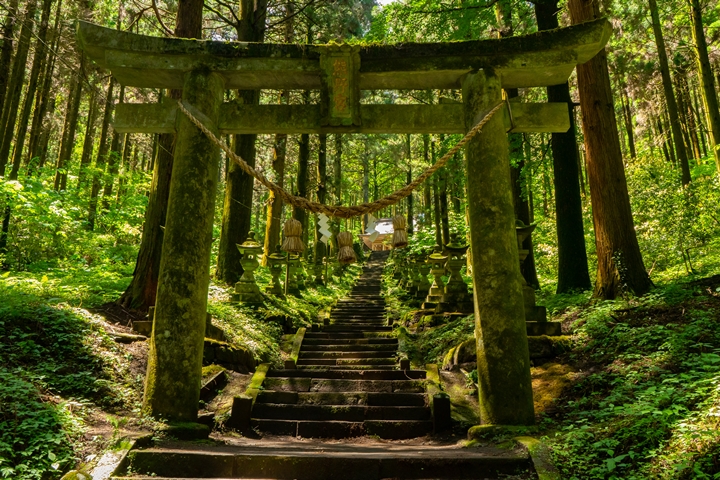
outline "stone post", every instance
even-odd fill
[[[528,425],[534,423],[534,414],[528,344],[526,333],[511,184],[508,144],[502,112],[495,115],[466,147],[468,203],[474,286],[480,414],[483,424],[514,425]],[[501,80],[490,69],[466,75],[462,85],[466,128],[470,129],[488,113],[502,98]]]
[[[178,112],[177,131],[174,159],[155,310],[155,319],[150,343],[143,410],[146,414],[171,420],[192,421],[197,420],[206,318],[211,246],[219,160],[219,149],[182,114]],[[219,75],[203,68],[186,73],[182,99],[200,113],[208,127],[217,131],[218,112],[223,99],[224,81]]]

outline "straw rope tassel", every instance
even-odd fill
[[[284,229],[285,239],[281,247],[283,251],[294,253],[301,253],[306,248],[301,238],[302,232],[302,223],[292,217],[284,223]]]
[[[401,215],[398,215],[392,218],[394,230],[392,241],[393,248],[405,248],[408,244],[408,238],[406,229],[407,227],[407,221],[405,217]]]
[[[349,231],[344,231],[337,234],[337,239],[339,247],[338,257],[338,261],[343,264],[348,264],[355,263],[357,259],[356,255],[352,247],[353,243],[353,236]]]
[[[350,218],[377,212],[387,207],[395,204],[412,193],[420,185],[442,167],[468,142],[473,138],[492,117],[496,113],[506,106],[506,101],[501,101],[492,109],[453,147],[439,160],[425,171],[411,183],[389,195],[373,202],[348,207],[340,206],[331,206],[311,201],[306,198],[292,195],[281,187],[269,180],[262,174],[249,165],[210,130],[187,109],[182,100],[178,100],[178,107],[182,113],[216,145],[227,154],[229,158],[245,172],[253,177],[287,203],[299,208],[315,213],[323,213],[331,217]]]

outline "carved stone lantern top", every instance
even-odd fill
[[[534,231],[537,225],[535,222],[529,225],[525,225],[519,218],[516,222],[516,232],[518,241],[518,245],[520,248],[525,239]]]
[[[240,252],[244,255],[250,256],[257,255],[262,253],[263,248],[255,239],[255,232],[250,231],[248,235],[248,238],[241,244],[237,246]]]
[[[465,255],[465,254],[469,247],[469,245],[463,245],[459,243],[458,236],[455,232],[450,235],[451,239],[450,243],[446,244],[444,248],[445,252],[451,256],[456,258]]]
[[[272,262],[275,262],[284,261],[286,257],[281,251],[281,247],[280,245],[276,245],[274,253],[268,255],[268,259]]]
[[[439,262],[447,260],[447,256],[443,254],[442,249],[439,245],[435,245],[432,252],[428,257],[428,262],[432,263],[437,262]]]

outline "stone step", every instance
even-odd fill
[[[362,331],[360,332],[369,331],[367,332],[375,331],[379,332],[384,331],[388,332],[392,331],[392,327],[379,325],[362,323],[350,325],[344,325],[340,324],[323,326],[323,331],[328,332],[347,332]]]
[[[382,343],[372,344],[368,343],[362,344],[343,344],[331,343],[322,345],[314,344],[307,344],[303,342],[301,353],[301,357],[304,352],[327,352],[331,351],[338,352],[375,352],[384,351],[397,352],[397,343]]]
[[[299,354],[299,359],[362,359],[395,358],[396,349],[374,350],[351,350],[347,351],[335,350],[324,351],[316,350],[306,350],[302,349]]]
[[[395,393],[425,393],[425,383],[421,380],[354,380],[288,377],[275,377],[273,378],[266,378],[263,384],[264,389],[268,391],[299,392],[355,392],[359,391],[366,392]]]
[[[431,420],[429,407],[403,406],[376,406],[354,405],[306,405],[286,404],[256,403],[252,410],[252,418],[258,420],[265,419],[329,421],[338,421],[361,422],[368,420]]]
[[[305,366],[309,365],[322,366],[344,366],[365,365],[369,366],[376,365],[395,365],[399,361],[394,357],[384,357],[382,358],[332,358],[328,359],[318,358],[300,359],[296,362],[297,366]]]
[[[306,332],[306,336],[303,341],[302,347],[304,349],[309,346],[342,345],[392,345],[397,346],[399,341],[395,338],[308,338]]]
[[[322,369],[335,370],[361,370],[365,371],[370,370],[397,370],[398,368],[397,362],[393,364],[383,365],[298,365],[297,368],[302,369],[318,370]]]
[[[256,403],[292,404],[305,405],[356,405],[379,406],[417,406],[422,407],[427,405],[426,395],[415,393],[384,393],[362,392],[321,393],[317,392],[294,392],[272,391],[261,391],[257,398]]]
[[[369,435],[373,435],[383,439],[405,439],[414,438],[426,435],[432,432],[432,421],[404,420],[369,420],[360,422],[340,421],[328,421],[265,419],[251,419],[251,425],[263,432],[278,435],[288,435],[306,438],[330,438],[339,439]]]
[[[325,372],[321,371],[305,371],[301,369],[271,369],[266,374],[266,378],[278,377],[287,378],[304,378],[327,379],[360,380],[421,380],[426,378],[426,372],[423,370],[405,370],[407,371],[395,370],[389,371],[383,370],[345,371],[329,371]]]
[[[327,339],[331,338],[336,339],[356,339],[369,338],[394,339],[390,331],[379,331],[365,332],[361,331],[341,332],[320,332],[322,331],[315,332],[309,331],[305,333],[304,341],[308,339]]]
[[[184,448],[151,448],[130,451],[125,468],[112,480],[167,480],[211,478],[218,480],[250,479],[345,480],[376,480],[393,478],[414,479],[462,479],[493,480],[511,475],[523,475],[518,478],[537,478],[524,473],[534,470],[529,456],[521,452],[487,447],[480,449],[393,444],[353,445],[352,449],[341,443],[312,443],[296,441],[296,445],[289,442],[229,446],[219,450],[210,446],[190,445]],[[336,426],[336,430],[366,430],[368,425],[360,426]],[[371,431],[377,424],[369,424]],[[129,468],[134,474],[126,473]]]

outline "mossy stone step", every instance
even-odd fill
[[[347,325],[338,324],[328,325],[323,327],[323,331],[330,332],[342,332],[365,331],[384,331],[391,332],[393,327],[374,324],[357,323],[359,324]]]
[[[362,344],[326,344],[322,345],[312,344],[303,344],[301,353],[312,352],[327,352],[331,351],[338,352],[373,352],[386,351],[397,352],[397,343],[376,343],[374,344],[368,343]]]
[[[312,420],[325,420],[358,422],[368,420],[427,420],[431,419],[429,407],[421,406],[377,406],[355,405],[311,405],[256,403],[252,411],[252,417],[258,419]]]
[[[290,420],[272,419],[251,419],[251,425],[257,427],[262,431],[279,435],[289,435],[307,438],[331,438],[338,439],[370,435],[385,439],[404,439],[420,437],[429,434],[432,430],[432,421],[404,420],[369,420],[361,422],[337,421]],[[409,478],[403,475],[395,478]]]
[[[365,371],[370,370],[398,370],[398,366],[396,363],[391,365],[322,365],[298,365],[297,368],[299,369],[322,370],[320,369],[335,370],[361,370]]]
[[[353,380],[286,377],[265,378],[264,386],[267,391],[304,392],[355,392],[359,391],[368,392],[397,393],[425,393],[424,381],[418,380]]]
[[[355,350],[355,349],[346,351],[338,350],[302,350],[299,355],[299,359],[362,359],[395,358],[396,349],[375,349]]]
[[[312,358],[301,358],[296,362],[297,366],[318,365],[335,366],[374,365],[393,365],[397,364],[397,359],[394,357],[385,357],[381,358]]]
[[[370,331],[366,332],[360,331],[338,332],[320,332],[322,331],[315,332],[309,331],[305,333],[304,341],[308,339],[346,339],[369,338],[381,338],[386,339],[390,338],[394,339],[391,331]]]
[[[156,480],[213,478],[218,480],[263,478],[309,480],[377,480],[391,478],[416,479],[497,479],[515,475],[532,478],[524,472],[533,471],[531,457],[520,451],[487,447],[480,449],[464,449],[453,447],[434,448],[420,445],[382,444],[365,445],[361,444],[351,446],[334,442],[311,445],[304,442],[273,443],[269,445],[243,444],[216,449],[210,446],[190,445],[179,448],[156,448],[135,450],[129,453],[126,468],[114,480]],[[346,422],[339,422],[336,431],[347,431],[356,435],[358,430],[365,432],[379,426],[369,421],[358,426],[343,426]],[[297,422],[291,422],[292,426],[286,429],[292,435],[299,433]],[[313,424],[302,427],[303,432],[312,430]],[[135,473],[130,476],[128,469]],[[313,422],[327,424],[331,422]]]
[[[266,374],[266,379],[275,377],[288,378],[302,378],[360,380],[421,380],[426,378],[426,372],[423,370],[409,370],[405,371],[397,370],[384,371],[386,370],[344,371],[307,371],[299,369],[271,369]]]
[[[261,403],[310,405],[357,405],[380,406],[426,406],[427,399],[425,394],[411,393],[389,393],[355,392],[326,393],[316,392],[293,392],[261,391],[258,396],[256,402]]]
[[[303,348],[311,346],[340,345],[393,345],[397,347],[399,341],[395,338],[308,338],[306,332],[306,336],[303,342]]]

